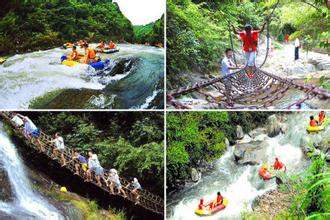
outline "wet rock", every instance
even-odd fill
[[[10,182],[8,178],[7,172],[0,167],[0,201],[7,202],[12,202],[14,200],[14,196],[11,187]]]
[[[118,74],[122,74],[131,70],[136,65],[139,60],[138,58],[131,57],[127,57],[125,58],[121,58],[113,61],[113,64],[108,67],[104,70],[97,73],[99,74],[96,75],[109,76],[113,76]]]
[[[266,132],[266,129],[264,128],[259,128],[255,129],[249,132],[249,136],[254,139],[255,138],[260,135],[263,134],[267,133]]]
[[[244,137],[244,133],[242,127],[239,125],[237,125],[236,129],[236,133],[237,139],[243,139]]]
[[[268,143],[264,141],[251,141],[253,142],[236,144],[235,147],[234,153],[234,158],[237,163],[241,165],[256,165],[260,163],[266,156],[266,150]]]
[[[201,173],[196,170],[198,169],[192,168],[191,171],[191,177],[192,181],[196,182],[200,180],[201,176]]]
[[[226,137],[225,140],[225,141],[226,148],[227,150],[230,145],[229,141]]]
[[[278,135],[279,133],[280,135],[281,129],[281,124],[278,119],[276,115],[270,115],[272,116],[268,117],[267,122],[267,133],[269,137],[274,137]]]

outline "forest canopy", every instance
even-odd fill
[[[272,112],[171,112],[167,114],[167,171],[166,175],[167,181],[167,186],[171,189],[175,188],[178,183],[190,178],[190,174],[191,168],[197,167],[206,163],[211,162],[219,158],[225,152],[226,148],[225,139],[227,138],[232,145],[236,139],[236,126],[240,125],[246,133],[254,129],[263,125]]]
[[[117,4],[110,1],[100,0],[63,0],[41,1],[27,1],[19,0],[17,1],[2,1],[0,9],[0,54],[6,54],[23,52],[31,50],[45,49],[61,45],[67,42],[75,42],[81,39],[85,39],[90,42],[98,42],[104,40],[113,40],[117,42],[129,42],[133,43],[141,41],[141,37],[136,37],[131,23],[121,12]],[[148,36],[148,40],[155,42],[163,42],[163,34],[159,33],[160,27],[164,22],[157,21]]]
[[[164,164],[163,115],[156,112],[122,112],[76,112],[72,113],[68,112],[42,112],[25,112],[21,114],[28,115],[42,131],[50,135],[54,135],[57,131],[62,135],[67,146],[75,148],[85,156],[87,156],[88,150],[92,149],[96,151],[102,166],[107,169],[116,168],[123,177],[130,178],[137,177],[144,188],[163,196],[164,178],[163,172],[164,168]]]

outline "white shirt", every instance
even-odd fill
[[[295,47],[299,47],[300,45],[299,39],[297,38],[296,37],[295,43]]]
[[[18,116],[16,115],[11,119],[15,124],[17,126],[22,126],[24,124],[23,120]]]
[[[231,73],[231,69],[230,71],[229,67],[234,67],[235,65],[233,61],[227,57],[225,56],[222,61],[221,64],[221,69],[224,76],[228,75]]]
[[[98,156],[95,154],[94,153],[91,157],[91,160],[93,160],[96,166],[100,166],[100,161],[99,163]]]
[[[25,129],[27,132],[27,133],[31,133],[36,130],[37,130],[37,128],[35,124],[27,117],[24,117],[24,118],[26,121],[24,125]]]
[[[56,138],[55,139],[55,146],[59,149],[64,149],[65,148],[64,143],[64,141],[62,137],[60,136]]]

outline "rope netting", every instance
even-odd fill
[[[297,89],[303,91],[307,96],[285,107],[289,109],[293,107],[301,108],[302,103],[313,98],[326,99],[330,99],[330,94],[328,91],[312,85],[301,84],[296,82],[292,79],[285,79],[264,71],[258,68],[254,67],[254,74],[252,78],[249,78],[246,73],[246,67],[244,68],[224,77],[219,77],[203,82],[198,82],[191,86],[183,87],[169,92],[167,96],[167,103],[179,109],[186,109],[190,107],[177,99],[181,97],[180,96],[194,93],[195,92],[201,95],[208,103],[216,105],[221,108],[249,108],[253,109],[266,108],[272,106],[273,102],[284,97],[286,93],[289,89]],[[219,92],[218,96],[213,95],[207,91],[208,87],[211,87]]]
[[[112,195],[120,196],[146,209],[161,215],[164,215],[164,200],[160,197],[146,190],[139,190],[139,195],[138,204],[134,194],[132,193],[133,187],[127,179],[120,177],[120,181],[123,189],[128,197],[126,197],[122,194],[113,194],[107,185],[105,181],[101,177],[101,186],[98,185],[96,180],[94,174],[93,174],[91,183],[102,189],[108,193]],[[60,164],[61,164],[61,157],[53,158],[52,156],[53,150],[57,147],[52,143],[50,142],[53,138],[41,131],[38,139],[34,138],[29,139],[24,136],[23,128],[17,127],[13,121],[11,120],[13,112],[0,112],[0,115],[9,122],[12,126],[14,133],[21,138],[30,146],[39,151],[41,149],[38,143],[41,143],[44,150],[42,152],[50,158]],[[65,149],[63,153],[65,160],[68,161],[64,167],[69,170],[73,173],[75,173],[75,165],[79,161],[71,161],[74,154],[74,149],[66,145]],[[78,176],[85,180],[85,175],[81,168]],[[104,176],[106,179],[109,175],[109,171],[104,168]]]

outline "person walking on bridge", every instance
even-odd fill
[[[53,148],[52,158],[55,159],[58,157],[58,153],[62,154],[61,155],[62,166],[63,168],[66,164],[66,161],[64,155],[65,148],[64,141],[63,137],[57,132],[54,139],[50,141],[50,143],[54,143],[55,147],[56,148]]]
[[[299,54],[300,42],[298,38],[296,38],[295,41],[294,46],[295,50],[294,51],[295,55],[294,56],[295,58],[294,59],[295,61],[299,59]]]

